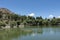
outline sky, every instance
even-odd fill
[[[51,18],[54,16],[56,17],[60,17],[60,0],[0,0],[0,8],[6,8],[12,11],[12,12],[16,12],[15,13],[20,15],[24,15],[29,16],[27,15],[37,17],[38,16],[42,16],[44,18],[52,17]]]

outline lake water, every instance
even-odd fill
[[[4,30],[0,31],[0,40],[60,40],[60,27],[56,26],[58,27],[52,27],[54,28],[50,27],[46,28],[48,27],[40,28],[23,28],[22,30],[20,29],[16,29]],[[32,32],[24,32],[28,30],[32,30]],[[25,31],[22,31],[23,30]]]

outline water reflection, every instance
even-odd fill
[[[17,38],[20,34],[20,32],[18,32],[18,30],[13,29],[15,30],[11,29],[7,29],[5,30],[1,30],[0,33],[0,40],[11,40],[13,38]]]
[[[60,38],[60,28],[59,27],[55,28],[50,27],[48,28],[44,27],[46,28],[31,28],[33,29],[33,33],[30,34],[32,35],[28,35],[24,37],[25,36],[22,37],[21,35],[21,38],[19,37],[20,40],[60,40],[59,36]],[[29,29],[29,28],[28,27],[28,29]]]
[[[17,29],[11,29],[1,30],[0,33],[0,40],[60,40],[60,37],[59,39],[60,35],[60,28],[56,27],[58,28],[50,28],[52,27],[46,28],[47,27],[43,28],[29,28]]]

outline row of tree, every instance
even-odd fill
[[[19,21],[20,25],[22,23],[25,25],[30,25],[35,26],[40,25],[38,26],[43,25],[59,25],[60,23],[60,18],[52,17],[54,18],[44,18],[46,19],[42,18],[42,16],[39,17],[27,16],[24,15],[24,16],[15,15],[11,18],[15,20],[15,21]],[[14,17],[15,18],[13,18],[13,17]]]
[[[4,25],[2,26],[9,25],[13,26],[16,25],[14,26],[18,25],[17,26],[21,24],[33,26],[37,26],[38,24],[38,26],[43,25],[60,25],[60,18],[54,18],[56,17],[50,18],[45,18],[45,19],[41,17],[43,16],[38,17],[28,16],[24,15],[20,15],[10,12],[12,11],[7,10],[4,8],[2,8],[2,12],[0,8],[0,12],[0,26]]]
[[[34,25],[32,26],[39,25],[59,25],[60,23],[60,18],[54,18],[56,17],[50,18],[51,19],[45,18],[45,19],[40,16],[41,17],[35,17],[37,18],[29,16],[28,16],[24,22],[26,23],[24,24],[30,25]]]

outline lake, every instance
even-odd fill
[[[56,26],[57,27],[48,27],[38,28],[40,27],[36,28],[28,28],[16,29],[9,29],[1,30],[0,33],[0,40],[60,40],[60,27]],[[27,32],[27,30],[28,30],[28,31]],[[29,31],[30,31],[30,32],[29,33]]]

